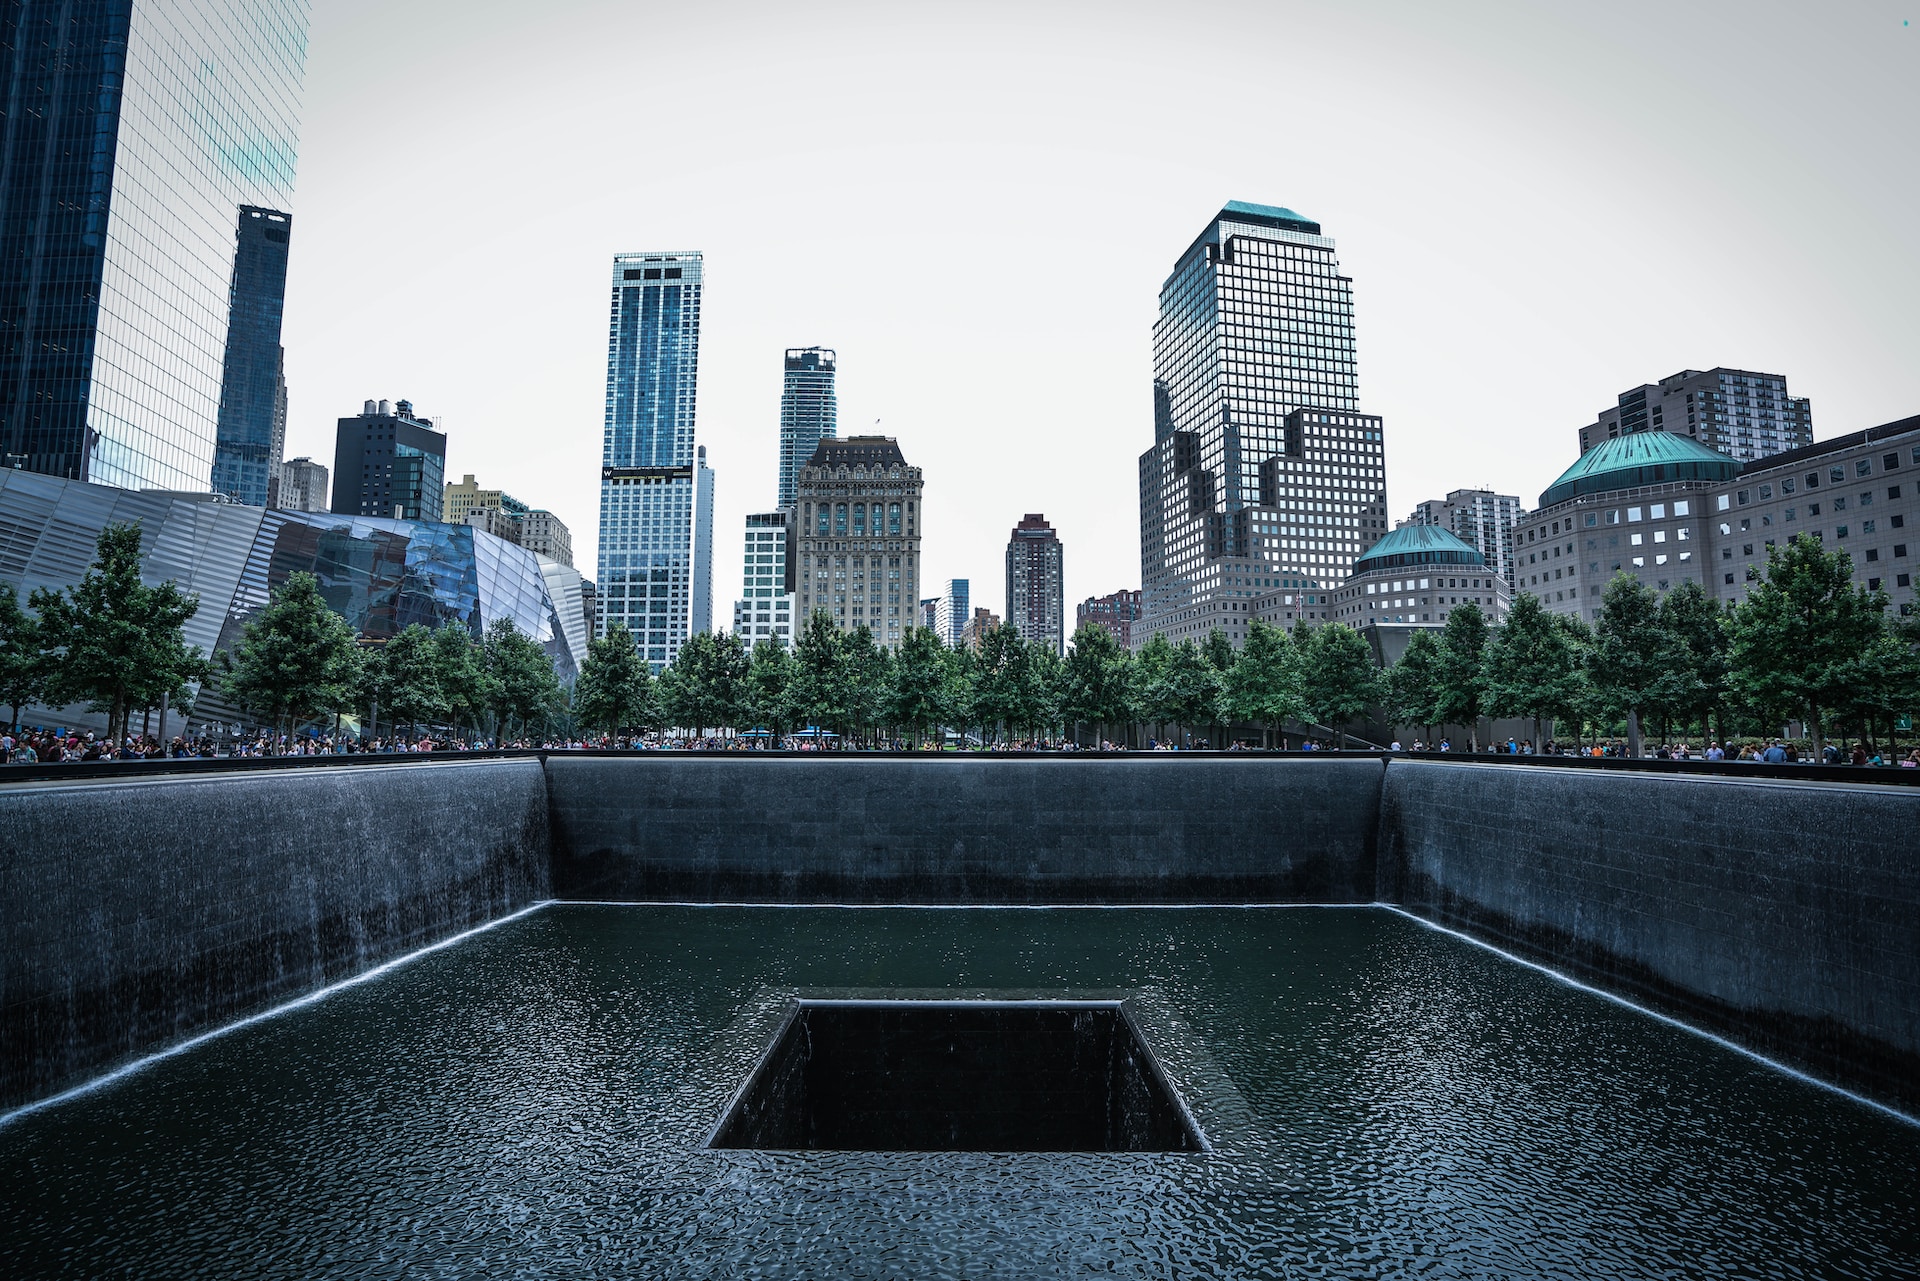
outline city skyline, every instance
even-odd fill
[[[778,351],[817,339],[839,350],[842,429],[893,434],[931,476],[927,578],[972,577],[981,599],[996,602],[1004,526],[1036,508],[1076,534],[1066,593],[1075,600],[1136,584],[1132,462],[1109,445],[1148,431],[1147,333],[1164,265],[1208,211],[1230,197],[1289,205],[1337,229],[1362,316],[1357,341],[1368,406],[1397,430],[1388,465],[1389,511],[1468,485],[1531,497],[1572,460],[1574,434],[1624,388],[1686,368],[1775,369],[1818,406],[1820,439],[1904,416],[1920,398],[1920,374],[1899,356],[1920,342],[1920,322],[1898,311],[1920,268],[1897,224],[1916,187],[1893,123],[1914,117],[1914,41],[1880,11],[1818,19],[1762,9],[1736,24],[1658,11],[1665,39],[1647,48],[1651,6],[1552,16],[1513,6],[1463,6],[1445,21],[1407,5],[1365,16],[1224,6],[1213,17],[1275,47],[1342,46],[1361,76],[1288,66],[1310,89],[1297,126],[1256,151],[1179,101],[1217,100],[1222,118],[1258,111],[1272,76],[1228,77],[1159,56],[1163,25],[1146,9],[1118,11],[1091,43],[1071,15],[987,11],[965,24],[826,6],[800,34],[688,15],[562,4],[526,31],[484,6],[447,29],[431,12],[350,5],[315,12],[288,332],[291,455],[327,456],[326,429],[372,386],[406,387],[454,424],[452,466],[503,476],[593,539],[596,497],[578,462],[598,438],[596,274],[605,255],[636,243],[701,243],[716,291],[703,345],[702,440],[721,476],[715,521],[723,542],[769,500],[754,475],[777,446]],[[523,76],[569,64],[589,23],[614,47],[641,29],[725,50],[713,87],[670,111],[685,168],[619,170],[591,159],[609,136],[617,95],[572,72],[551,106],[485,101],[470,68]],[[1034,222],[1047,209],[1072,217],[1074,249],[1053,266],[1074,320],[1006,308],[996,263],[1015,261],[1054,239]],[[1682,50],[1705,47],[1732,62],[1793,52],[1797,105],[1714,88]],[[362,48],[386,49],[453,95],[433,103],[380,103]],[[1618,218],[1619,174],[1676,166],[1694,176],[1662,187],[1644,217]],[[804,149],[766,117],[773,101],[823,120],[820,141]],[[489,263],[486,272],[441,274],[416,247],[428,238]],[[1684,309],[1615,288],[1621,278],[1687,282]],[[1596,101],[1577,86],[1623,65],[1633,91]],[[1171,106],[1135,102],[1141,75],[1172,76]],[[783,68],[795,44],[832,74],[797,77]],[[1747,173],[1793,174],[1793,198],[1776,197]],[[694,83],[691,65],[660,68],[671,97]],[[793,194],[776,226],[763,216],[769,189]],[[373,184],[422,193],[420,201],[366,199]],[[1005,499],[977,512],[971,496],[1006,484]],[[1011,477],[994,458],[1008,449],[1025,460]]]

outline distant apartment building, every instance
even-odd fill
[[[573,566],[573,553],[570,530],[553,512],[540,509],[534,509],[527,512],[521,521],[520,544],[544,559],[566,566]]]
[[[329,512],[329,473],[326,467],[305,456],[285,461],[281,466],[279,481],[275,489],[274,505],[281,509],[312,512]]]
[[[962,644],[962,635],[971,616],[970,579],[947,579],[942,585],[941,595],[936,600],[933,626],[943,642],[951,648]]]
[[[733,606],[733,632],[750,646],[766,639],[786,649],[794,643],[795,599],[788,553],[792,512],[785,509],[746,515],[741,594]]]
[[[443,519],[449,523],[468,524],[522,546],[548,560],[569,566],[573,563],[570,530],[553,512],[533,508],[502,490],[481,488],[473,474],[466,474],[460,482],[446,484],[443,496]]]
[[[443,519],[446,438],[428,418],[417,416],[410,401],[367,400],[361,415],[338,419],[331,511],[340,514],[439,522]]]
[[[1485,489],[1463,489],[1449,492],[1443,500],[1427,500],[1416,505],[1407,523],[1439,527],[1447,530],[1481,552],[1487,565],[1502,574],[1511,590],[1514,583],[1513,532],[1516,525],[1527,513],[1519,496],[1497,494]]]
[[[468,513],[476,508],[488,508],[504,512],[514,517],[524,516],[530,509],[528,505],[502,490],[481,487],[473,474],[466,474],[459,483],[446,483],[443,495],[443,519],[449,523],[468,524]]]
[[[1784,375],[1724,368],[1706,371],[1684,370],[1661,380],[1620,393],[1617,405],[1602,411],[1594,423],[1579,430],[1580,449],[1583,454],[1605,441],[1649,430],[1685,436],[1743,463],[1813,444],[1809,399],[1789,397]]]
[[[921,469],[907,464],[895,438],[860,435],[842,440],[823,439],[796,476],[795,501],[796,580],[801,618],[823,610],[842,631],[865,625],[882,645],[897,647],[917,608],[918,571],[923,530],[919,519],[923,484]]]
[[[970,616],[961,629],[959,645],[976,650],[980,648],[986,633],[1001,624],[1001,619],[986,607],[975,607]]]
[[[1007,596],[1006,619],[1027,642],[1050,646],[1056,654],[1064,652],[1063,549],[1057,534],[1041,513],[1029,513],[1012,529],[1006,551],[1005,576]]]
[[[931,631],[936,627],[937,619],[937,609],[939,602],[937,598],[923,598],[919,603],[919,625]]]
[[[1123,648],[1132,648],[1132,628],[1141,616],[1143,594],[1138,590],[1122,590],[1105,596],[1087,598],[1076,607],[1076,629],[1091,623],[1105,627],[1119,642]]]

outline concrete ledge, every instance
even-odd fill
[[[1388,901],[1910,1111],[1920,1109],[1920,793],[1904,788],[1555,771],[1395,760],[1387,768],[1383,797],[1379,898]]]
[[[551,757],[547,764],[553,808],[555,893],[573,899],[887,903],[1124,903],[1367,902],[1375,896],[1374,846],[1383,763],[1373,758],[1301,760],[1063,759],[984,760],[689,757],[662,756],[613,758]]]
[[[58,1092],[133,1058],[309,992],[549,896],[546,786],[537,760],[352,771],[294,771],[200,779],[177,777],[0,789],[0,1109]]]

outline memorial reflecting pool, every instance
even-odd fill
[[[770,909],[554,905],[0,1127],[0,1276],[177,1277],[1018,1276],[1861,1277],[1912,1275],[1920,1255],[1920,1128],[1380,908],[1032,910]],[[709,1150],[715,1126],[795,996],[1129,997],[1211,1152],[910,1152]]]

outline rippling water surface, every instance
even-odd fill
[[[0,1277],[104,1277],[1288,1276],[1878,1278],[1917,1275],[1920,1130],[1383,910],[1363,909],[953,911],[554,906],[0,1128]],[[756,1030],[793,990],[873,988],[1072,993],[1135,990],[1163,1017],[1169,1071],[1217,1148],[1210,1155],[745,1153],[700,1148],[759,1046]]]

